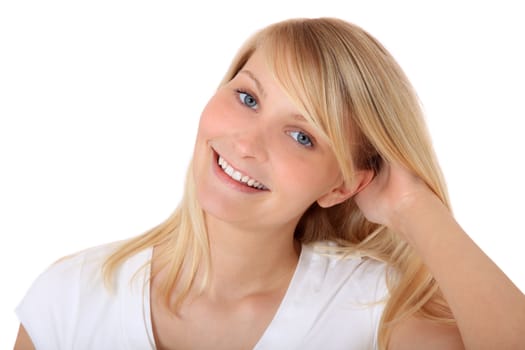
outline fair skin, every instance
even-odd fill
[[[469,239],[444,206],[426,186],[401,166],[387,164],[372,181],[373,173],[366,171],[358,172],[352,184],[342,182],[335,157],[328,146],[314,131],[272,78],[261,56],[256,52],[240,73],[230,82],[219,89],[203,111],[194,151],[194,162],[198,200],[205,211],[213,266],[210,286],[202,293],[191,292],[177,315],[173,315],[162,302],[158,288],[164,272],[155,262],[155,248],[152,270],[159,273],[151,283],[152,319],[157,349],[252,349],[270,323],[286,291],[297,264],[300,246],[294,242],[293,233],[300,216],[314,201],[327,208],[357,194],[356,201],[369,220],[389,226],[398,232],[417,250],[437,279],[458,322],[458,328],[441,326],[413,317],[401,322],[393,329],[389,349],[517,349],[519,338],[525,331],[525,302],[522,294],[481,250]],[[22,325],[14,349],[21,350],[34,348]],[[219,155],[233,168],[228,176],[218,164]],[[239,182],[245,176],[253,180],[255,188]]]

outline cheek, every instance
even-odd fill
[[[204,109],[203,109],[199,123],[199,129],[208,132],[215,132],[223,130],[227,127],[229,128],[235,125],[236,118],[239,114],[239,108],[238,103],[235,103],[233,97],[223,90],[219,90],[208,102]]]
[[[221,121],[220,114],[217,112],[218,108],[217,103],[215,98],[212,98],[205,107],[202,112],[200,118],[193,151],[194,167],[194,173],[197,178],[203,169],[197,169],[203,166],[206,161],[207,163],[208,145],[209,141],[216,137],[218,130],[221,130]]]
[[[224,110],[218,102],[216,98],[212,98],[205,107],[202,112],[199,122],[198,132],[199,136],[208,135],[212,134],[214,131],[218,130],[219,126],[222,124],[221,119],[225,119],[220,117]]]
[[[339,166],[335,157],[329,152],[318,150],[305,150],[288,146],[288,152],[280,152],[280,157],[279,166],[283,179],[282,185],[292,189],[296,195],[314,202],[332,189],[336,185],[340,178],[340,173]],[[286,149],[281,146],[280,150]]]
[[[313,202],[319,198],[319,196],[327,191],[335,178],[336,173],[327,168],[326,164],[320,163],[311,158],[306,160],[299,157],[282,157],[277,168],[275,163],[275,175],[279,177],[282,190],[289,195],[309,201]]]

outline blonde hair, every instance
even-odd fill
[[[356,25],[334,18],[293,19],[273,24],[255,33],[239,50],[221,84],[225,84],[233,78],[256,50],[265,54],[269,69],[283,89],[311,123],[331,144],[345,180],[351,182],[356,169],[371,169],[378,172],[384,162],[396,162],[402,164],[426,182],[430,189],[450,208],[446,188],[426,127],[418,98],[404,73],[390,53],[372,36]],[[314,203],[303,215],[296,229],[295,238],[306,244],[315,241],[329,240],[338,242],[341,250],[347,253],[357,253],[386,262],[390,268],[388,276],[389,296],[382,316],[378,340],[380,348],[386,348],[393,323],[414,314],[442,322],[453,323],[453,317],[433,277],[410,246],[389,229],[366,220],[352,199],[330,208],[322,208]],[[166,221],[143,235],[128,241],[106,261],[104,273],[108,282],[117,267],[130,256],[143,249],[163,243],[167,246],[160,254],[160,260],[169,272],[163,287],[167,303],[171,291],[177,286],[177,308],[194,285],[197,270],[210,272],[209,249],[202,211],[195,198],[192,170],[190,163],[183,198],[179,207]],[[206,275],[199,287],[204,289],[207,279]],[[182,274],[183,266],[190,272]]]

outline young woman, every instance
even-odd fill
[[[249,39],[237,54],[222,83],[203,111],[182,202],[172,216],[153,230],[131,240],[91,248],[55,263],[36,280],[17,310],[21,325],[15,349],[424,349],[525,349],[525,297],[497,266],[480,250],[456,222],[449,208],[446,190],[416,96],[399,66],[381,44],[362,29],[337,18],[292,19],[268,26]]]

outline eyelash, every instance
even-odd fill
[[[314,146],[314,138],[307,133],[299,130],[294,130],[292,131],[288,131],[287,134],[293,138],[298,145],[307,148],[313,148]],[[306,136],[308,139],[308,144],[303,144],[296,139],[295,140],[294,134],[297,135],[301,134],[302,135]]]
[[[257,98],[252,94],[244,90],[240,89],[235,89],[236,95],[242,105],[247,107],[253,110],[257,110],[259,107]],[[243,95],[243,94],[250,98],[254,101],[256,105],[255,106],[251,106],[246,103],[242,98],[241,100],[241,95]]]

